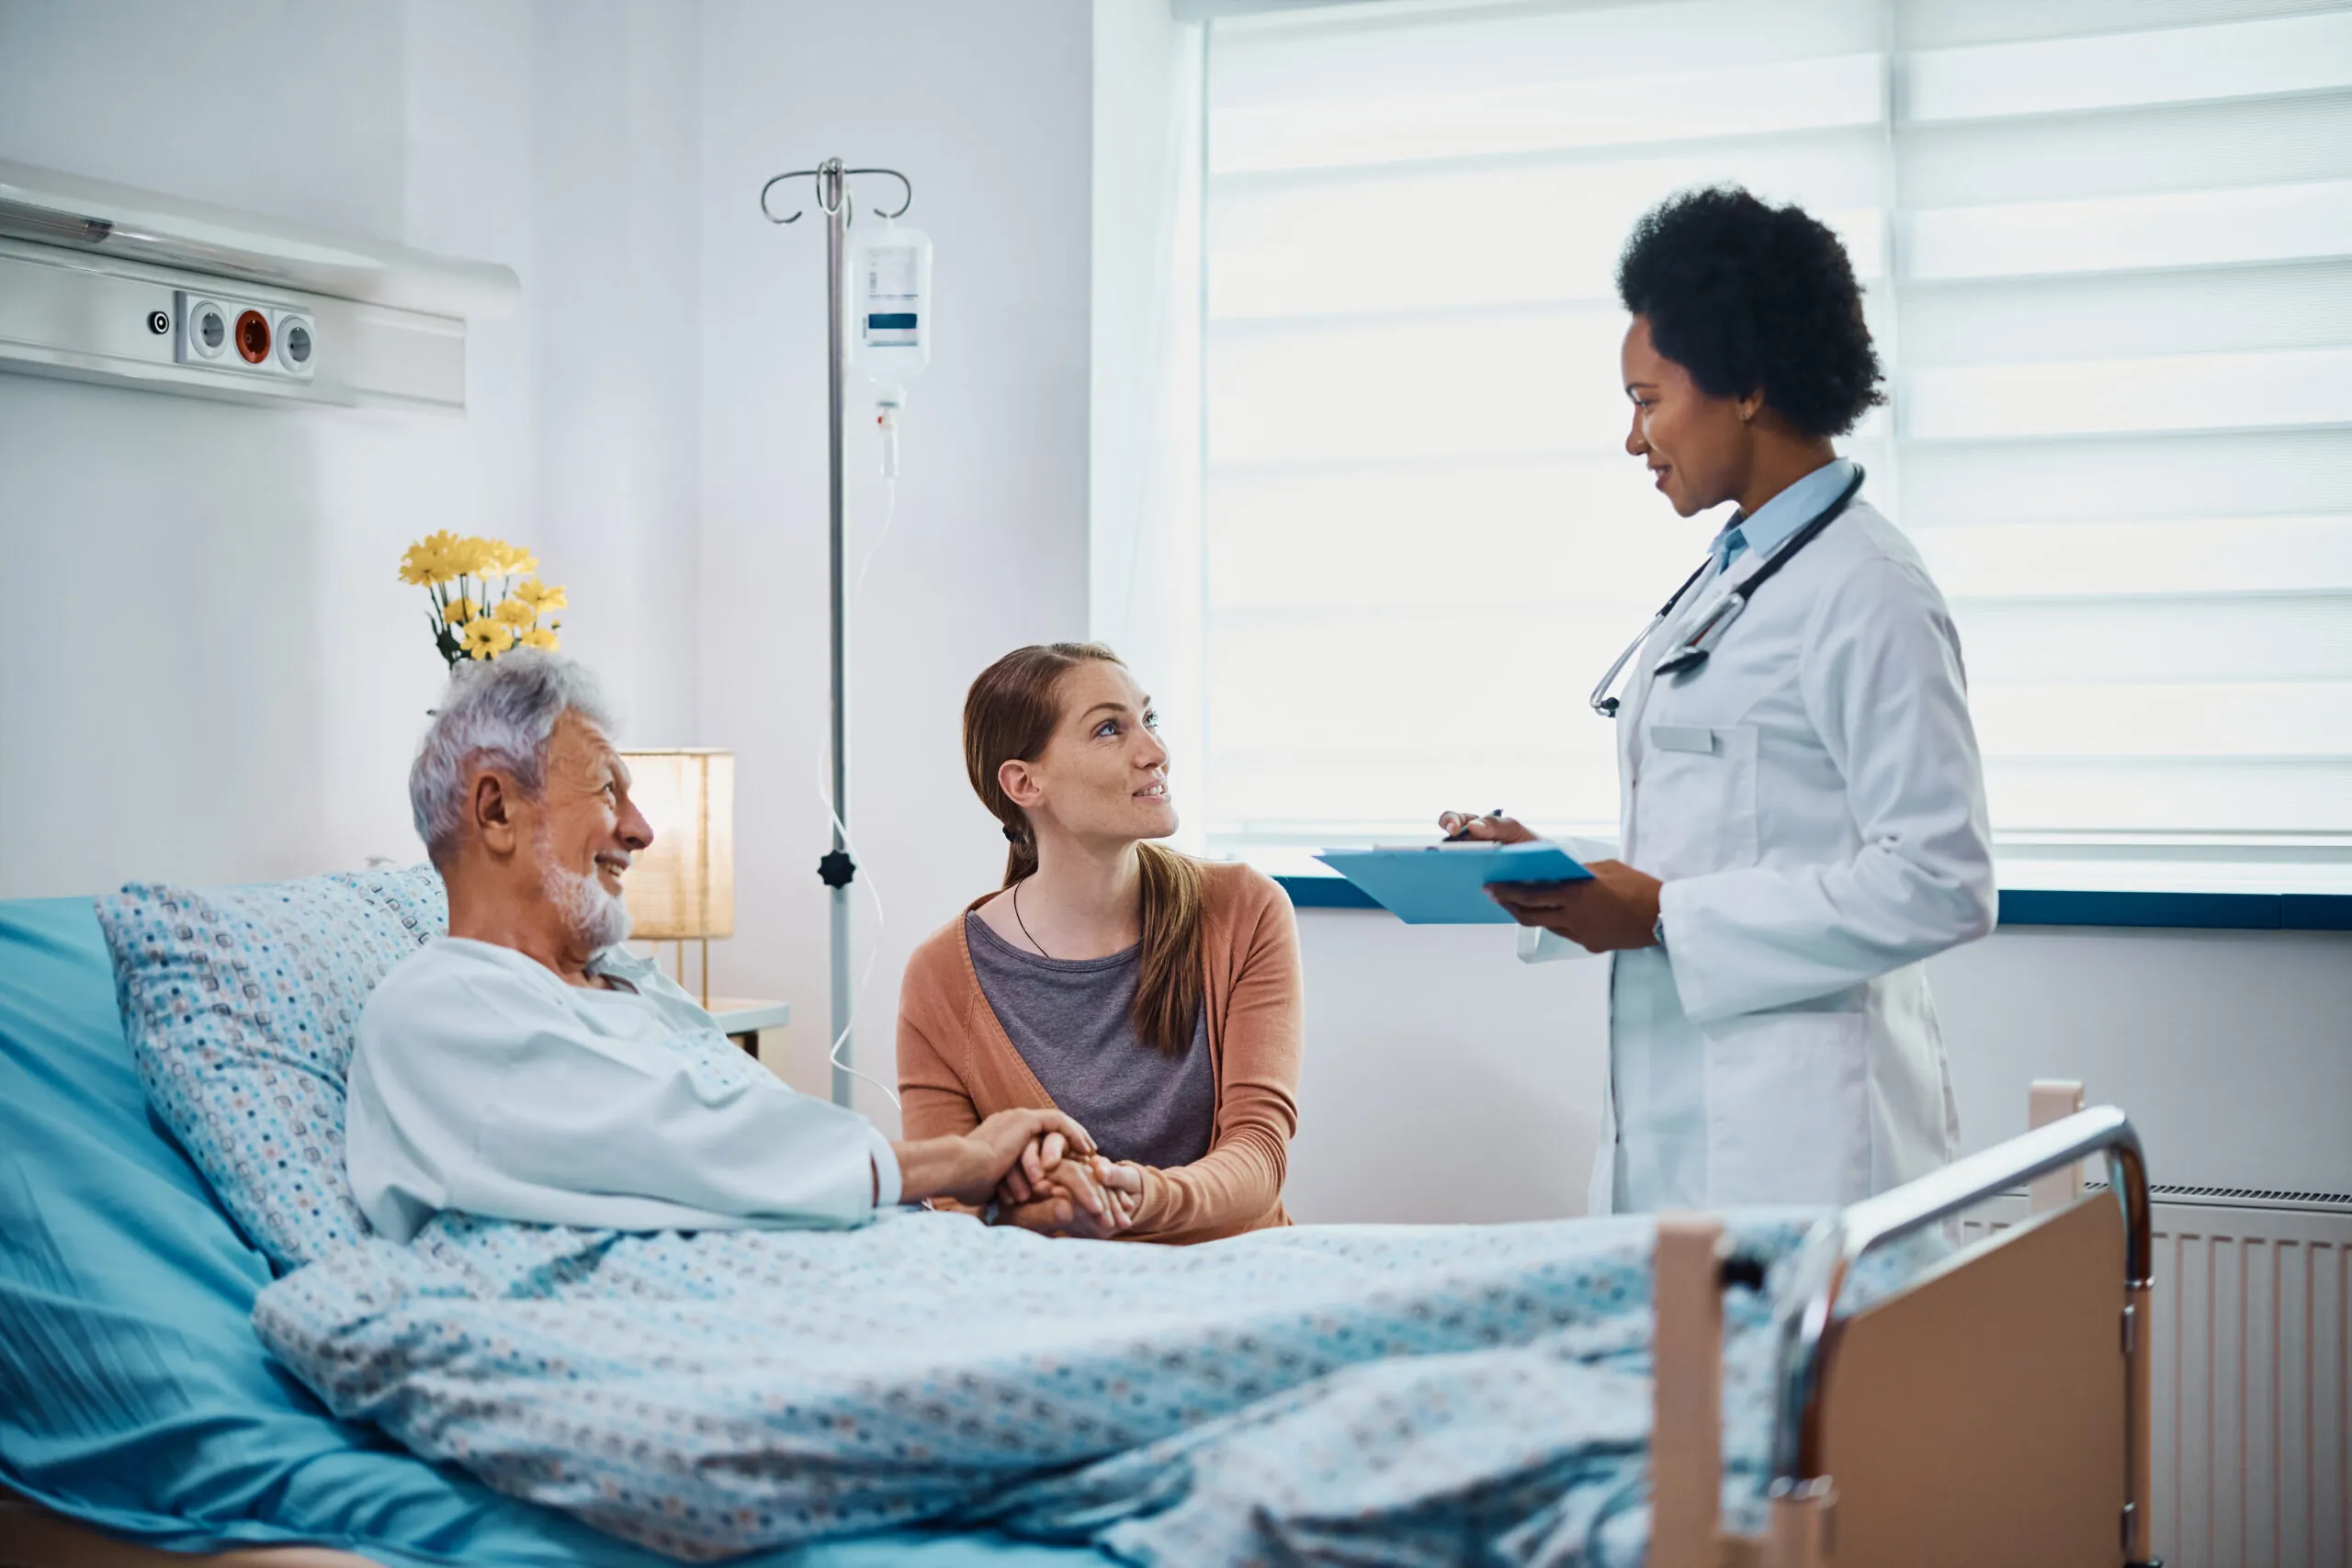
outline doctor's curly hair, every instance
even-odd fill
[[[1883,373],[1863,314],[1860,290],[1846,251],[1831,230],[1797,206],[1773,208],[1736,186],[1683,191],[1638,220],[1620,258],[1615,280],[1626,310],[1647,319],[1657,351],[1685,367],[1702,389],[1715,397],[1736,397],[1760,390],[1767,404],[1805,436],[1825,437],[1847,433],[1868,409],[1883,401]]]

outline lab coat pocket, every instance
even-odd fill
[[[1739,1016],[1705,1025],[1708,1093],[1708,1200],[1711,1204],[1842,1203],[1859,1200],[1871,1192],[1870,1021],[1862,1013],[1778,1012]]]
[[[1757,800],[1758,729],[1754,725],[1698,726],[1655,724],[1650,727],[1635,787],[1641,870],[1668,881],[1753,865],[1759,858]]]

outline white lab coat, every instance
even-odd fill
[[[1958,1111],[1922,960],[1992,929],[1996,897],[1981,763],[1968,709],[1958,639],[1944,603],[1908,541],[1876,510],[1859,500],[1764,585],[1700,671],[1657,681],[1652,672],[1668,640],[1760,564],[1753,552],[1702,580],[1644,649],[1617,716],[1624,863],[1660,879],[1665,945],[1615,954],[1611,983],[1611,1083],[1591,1197],[1593,1213],[1769,1203],[1844,1203],[1913,1179],[1955,1156]],[[1549,932],[1521,947],[1533,961],[1580,952]]]
[[[899,1171],[890,1145],[864,1116],[793,1090],[725,1039],[708,1014],[650,962],[615,947],[590,966],[630,984],[634,992],[575,987],[517,950],[444,936],[401,963],[378,986],[363,1010],[346,1080],[346,1168],[355,1200],[375,1232],[403,1243],[443,1210],[548,1224],[628,1231],[853,1225],[899,1200]]]

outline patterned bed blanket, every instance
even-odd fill
[[[420,1455],[461,1465],[493,1487],[694,1562],[910,1522],[992,1522],[1023,1535],[1097,1542],[1135,1562],[1185,1564],[1315,1559],[1393,1563],[1637,1562],[1644,1539],[1652,1226],[1637,1217],[1477,1227],[1301,1226],[1189,1248],[1053,1241],[945,1214],[901,1211],[856,1231],[613,1234],[443,1216],[406,1247],[373,1239],[297,1270],[261,1293],[254,1318],[265,1343],[341,1416],[377,1422]],[[1763,1304],[1734,1293],[1727,1494],[1756,1489],[1765,1401],[1737,1393],[1763,1377]],[[1734,1226],[1737,1246],[1770,1260],[1792,1252],[1811,1214],[1747,1214]]]

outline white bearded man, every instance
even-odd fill
[[[633,802],[609,713],[588,672],[560,655],[520,650],[458,670],[410,773],[412,812],[448,891],[449,931],[393,969],[363,1009],[348,1075],[347,1173],[360,1208],[377,1233],[403,1243],[444,1210],[526,1222],[620,1230],[847,1226],[899,1202],[938,1196],[983,1204],[1005,1189],[1016,1200],[1049,1176],[1090,1208],[1103,1201],[1081,1158],[1095,1152],[1082,1127],[1055,1111],[1006,1111],[963,1135],[891,1144],[861,1114],[797,1092],[742,1055],[679,987],[622,946],[630,927],[620,878],[653,834]]]

